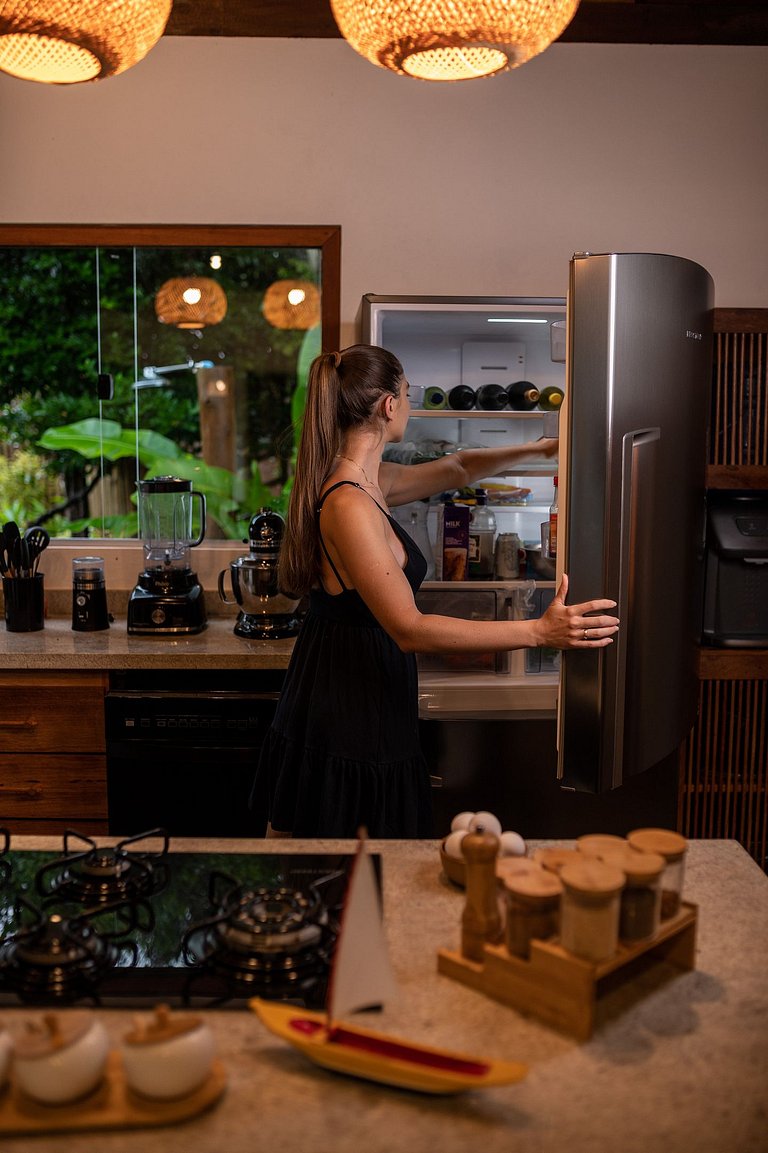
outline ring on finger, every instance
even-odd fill
[[[582,638],[586,641],[588,638],[588,636],[589,630],[585,628],[584,631],[584,638]]]

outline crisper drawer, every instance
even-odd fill
[[[418,590],[415,602],[422,613],[448,616],[470,620],[503,620],[518,619],[526,615],[525,590],[500,587],[479,587],[469,582],[456,582]],[[486,653],[418,654],[418,666],[421,672],[435,672],[490,673],[508,675],[512,670],[512,655],[508,652]]]
[[[0,674],[0,752],[72,752],[103,753],[106,747],[104,713],[105,678],[100,674],[34,674],[27,676],[20,674]]]
[[[106,756],[102,755],[91,756],[79,755],[34,756],[18,754],[0,755],[0,817],[3,821],[53,819],[67,820],[76,825],[78,820],[94,819],[107,820]]]
[[[421,613],[436,614],[471,620],[497,620],[497,592],[492,589],[454,589],[450,587],[419,591],[416,595],[416,602]],[[438,654],[418,653],[418,666],[421,671],[443,670],[456,672],[493,673],[504,673],[508,671],[508,653],[481,653]]]

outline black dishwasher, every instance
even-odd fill
[[[106,703],[107,780],[109,833],[127,837],[159,826],[176,836],[225,837],[263,837],[266,826],[266,813],[258,806],[252,811],[249,802],[258,755],[275,711],[284,676],[282,670],[128,670],[112,673]]]

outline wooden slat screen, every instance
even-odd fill
[[[715,338],[711,407],[710,464],[718,466],[768,467],[768,332],[749,332],[717,331]]]
[[[682,751],[682,771],[679,830],[688,837],[737,839],[763,869],[768,868],[768,680],[742,680],[707,680],[700,682],[699,719]]]

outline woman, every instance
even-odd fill
[[[566,607],[567,577],[542,618],[524,621],[473,621],[419,612],[413,597],[426,573],[426,560],[403,528],[389,515],[388,508],[468,485],[504,471],[526,459],[555,456],[557,440],[497,448],[461,450],[434,461],[405,466],[381,461],[385,445],[402,440],[410,412],[407,383],[397,357],[377,346],[357,345],[316,358],[310,370],[305,414],[280,562],[280,585],[293,595],[309,595],[309,610],[297,640],[276,715],[262,751],[253,798],[268,796],[269,835],[354,837],[362,824],[373,838],[432,836],[430,783],[418,736],[416,652],[486,652],[538,646],[598,649],[611,643],[619,621],[602,613],[616,604],[601,599]]]

